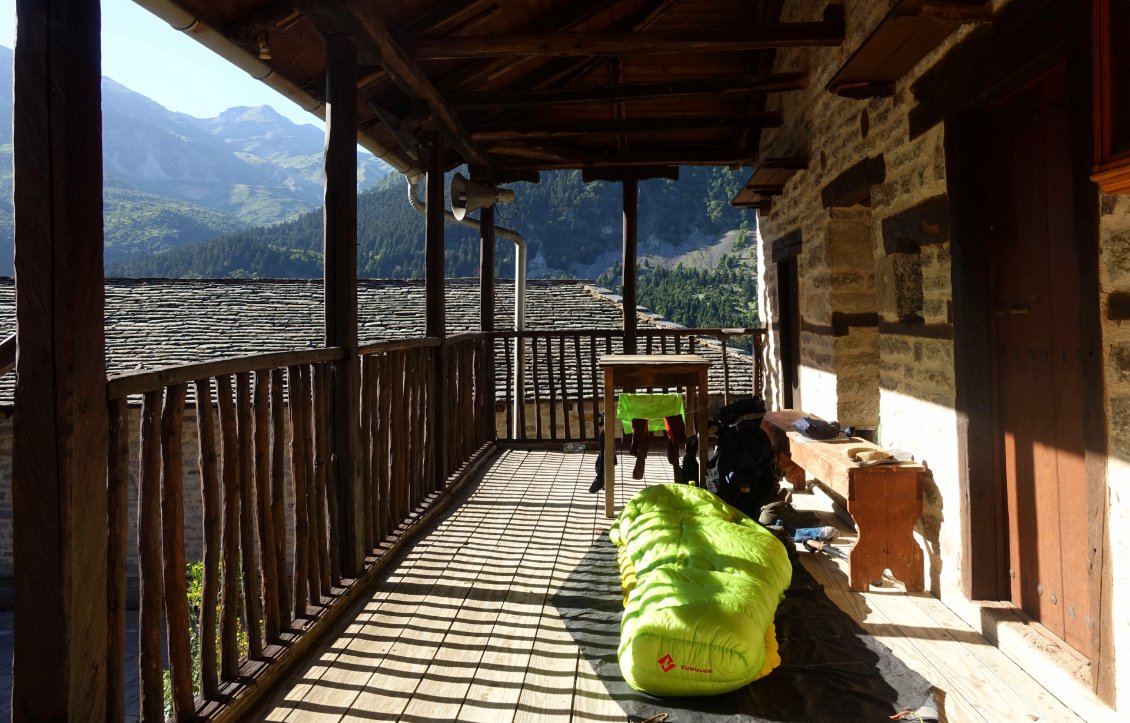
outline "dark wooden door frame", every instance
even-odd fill
[[[1093,156],[1091,60],[1087,34],[1090,22],[1089,3],[1077,3],[1071,29],[1058,28],[1067,41],[1040,62],[1026,64],[993,92],[970,98],[944,120],[947,182],[952,212],[951,244],[956,402],[960,483],[962,491],[963,591],[971,599],[1007,599],[1009,590],[1003,500],[995,474],[995,452],[989,369],[991,296],[988,289],[985,197],[980,167],[985,149],[983,108],[1039,77],[1050,67],[1065,63],[1069,74],[1075,207],[1082,303],[1080,325],[1087,353],[1084,359],[1086,471],[1089,520],[1088,537],[1092,623],[1092,685],[1101,699],[1113,705],[1115,691],[1110,601],[1111,577],[1107,536],[1107,427],[1104,401],[1106,394],[1101,355],[1101,325],[1098,271],[1098,192],[1090,177],[1089,159]],[[984,62],[998,61],[986,54]]]

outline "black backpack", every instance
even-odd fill
[[[757,520],[762,506],[779,492],[779,483],[773,471],[772,450],[768,437],[762,429],[760,419],[749,419],[730,424],[719,423],[716,462],[718,473],[718,495],[725,501]]]

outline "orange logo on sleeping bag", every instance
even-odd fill
[[[676,667],[676,665],[672,657],[668,653],[657,661],[664,672],[669,672]]]

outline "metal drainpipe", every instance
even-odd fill
[[[515,276],[515,308],[514,315],[515,331],[519,333],[515,338],[513,416],[515,427],[519,424],[521,406],[524,402],[525,377],[524,372],[524,357],[525,341],[520,334],[525,328],[525,311],[527,246],[524,237],[515,230],[500,226],[495,226],[496,235],[510,240],[516,245]],[[426,214],[426,204],[418,199],[418,186],[422,176],[418,173],[409,172],[405,174],[408,185],[408,197],[410,205],[420,214]],[[444,214],[446,220],[464,226],[478,229],[479,221],[469,218],[457,219],[450,210],[445,209]]]

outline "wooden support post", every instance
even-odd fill
[[[427,180],[426,186],[425,265],[426,336],[442,338],[446,336],[446,329],[444,289],[445,284],[444,269],[444,169],[442,145],[438,139],[433,139],[426,147]],[[435,478],[432,482],[435,489],[442,489],[447,476],[446,449],[446,421],[442,412],[444,405],[436,404],[429,436],[432,441],[431,450],[435,456]],[[432,393],[437,400],[445,400],[444,349],[439,346]]]
[[[11,714],[14,720],[105,720],[107,668],[103,663],[107,652],[108,505],[107,500],[108,422],[104,336],[102,176],[100,102],[100,4],[83,0],[16,0],[17,28],[14,67],[13,141],[17,344],[14,435],[12,466],[14,571],[16,577],[13,686]]]
[[[360,385],[357,321],[357,195],[356,187],[357,71],[356,49],[346,35],[327,35],[326,40],[327,66],[326,89],[327,106],[326,123],[324,226],[325,278],[325,337],[327,346],[337,346],[346,349],[345,358],[333,366],[330,423],[333,428],[333,450],[329,484],[336,485],[338,506],[340,569],[345,577],[356,577],[361,573],[365,558],[363,493],[361,488],[359,423]]]
[[[637,268],[638,202],[638,181],[635,177],[623,179],[623,249],[622,272],[622,300],[624,320],[624,354],[636,354],[637,316]]]

